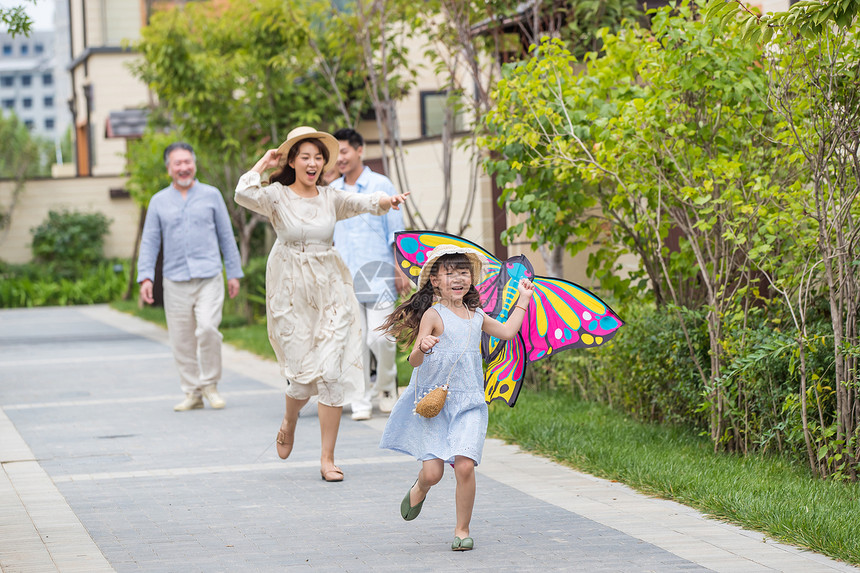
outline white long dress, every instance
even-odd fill
[[[378,205],[384,193],[365,195],[317,186],[318,196],[310,198],[302,197],[278,182],[262,187],[260,174],[252,171],[241,176],[235,192],[235,201],[242,206],[267,217],[278,235],[267,262],[266,285],[268,334],[284,377],[292,384],[314,385],[309,394],[316,394],[317,384],[325,384],[335,407],[350,402],[354,394],[363,392],[362,341],[358,317],[358,307],[350,272],[333,246],[333,234],[336,221],[366,213],[381,215],[387,211]]]

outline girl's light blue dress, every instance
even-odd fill
[[[470,320],[460,318],[445,306],[437,303],[426,312],[438,312],[445,328],[431,354],[426,355],[421,366],[413,370],[410,382],[391,412],[380,443],[380,447],[408,454],[422,461],[438,458],[452,464],[456,455],[471,458],[477,466],[480,462],[488,424],[488,410],[484,393],[482,360],[480,352],[482,325],[485,315],[481,309],[477,309]],[[447,383],[449,387],[446,401],[440,413],[432,418],[425,418],[414,413],[416,390],[419,399],[434,387]]]

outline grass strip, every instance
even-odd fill
[[[778,540],[803,547],[854,564],[860,564],[860,538],[857,534],[857,525],[860,521],[860,484],[829,482],[813,479],[807,470],[788,460],[769,455],[737,455],[714,452],[711,442],[687,429],[639,423],[605,405],[583,402],[562,391],[533,392],[523,391],[514,410],[498,402],[491,405],[489,434],[587,473],[624,483],[644,493],[680,502],[710,515],[766,534]]]

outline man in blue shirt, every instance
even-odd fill
[[[140,284],[140,296],[148,305],[153,303],[153,283],[157,256],[163,244],[163,276],[164,306],[169,336],[186,399],[173,407],[176,412],[202,408],[204,396],[213,408],[222,409],[226,404],[216,389],[221,376],[221,348],[222,336],[219,331],[224,299],[222,253],[227,274],[229,295],[232,299],[239,293],[239,280],[243,275],[232,227],[223,197],[219,190],[196,180],[196,159],[192,147],[186,143],[179,142],[169,145],[164,152],[164,161],[173,184],[153,195],[149,205],[141,240],[137,280]]]
[[[407,292],[410,288],[409,280],[396,269],[393,249],[395,232],[404,229],[401,212],[391,209],[386,215],[376,216],[367,214],[340,221],[335,226],[334,243],[353,276],[355,293],[359,303],[361,327],[364,337],[363,354],[365,386],[365,394],[352,402],[352,419],[365,421],[371,417],[373,398],[378,394],[380,412],[389,413],[397,399],[395,353],[395,342],[382,335],[377,329],[393,309],[399,293]],[[346,128],[333,133],[340,146],[337,167],[342,176],[331,183],[332,187],[366,195],[382,190],[390,196],[396,194],[394,186],[388,178],[365,167],[362,158],[364,143],[362,136],[354,130]],[[375,359],[375,384],[371,377],[371,358]]]

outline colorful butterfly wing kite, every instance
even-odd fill
[[[521,329],[526,345],[527,357],[529,361],[536,361],[566,348],[576,348],[600,346],[613,337],[624,323],[606,303],[589,291],[573,283],[560,279],[548,277],[536,276],[533,281],[535,286],[535,292],[529,305],[529,311]]]
[[[457,236],[431,231],[409,231],[395,233],[396,262],[415,283],[428,253],[439,244],[451,244],[472,248],[484,255],[488,261],[484,266],[484,273],[476,286],[486,313],[500,322],[506,321],[518,298],[517,286],[522,278],[529,278],[535,284],[535,292],[528,306],[520,332],[511,340],[503,341],[483,333],[481,343],[482,356],[487,365],[485,376],[485,398],[487,402],[499,399],[514,407],[524,376],[527,362],[536,361],[566,348],[592,347],[601,345],[610,340],[624,323],[605,302],[589,291],[573,283],[557,278],[535,276],[532,265],[524,255],[518,255],[501,262],[479,245]]]

